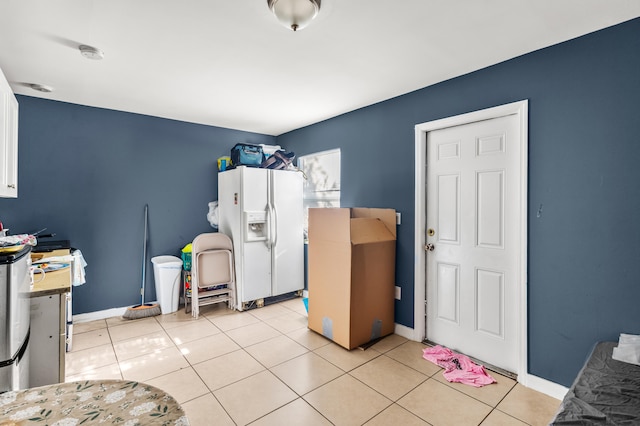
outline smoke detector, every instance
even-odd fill
[[[39,84],[35,83],[30,83],[32,84],[27,85],[32,89],[40,92],[49,93],[53,91],[53,88],[49,86]]]
[[[94,47],[86,45],[80,45],[79,48],[81,54],[86,58],[96,60],[100,60],[104,58],[104,53],[100,50]]]

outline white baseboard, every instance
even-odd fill
[[[565,387],[556,383],[533,375],[527,374],[522,380],[518,380],[521,384],[529,388],[545,394],[561,401],[569,390]]]
[[[123,307],[119,308],[115,308],[99,311],[74,315],[73,316],[73,322],[76,323],[90,322],[91,321],[109,318],[118,316],[122,316],[126,311],[129,307]]]
[[[394,329],[395,334],[413,341],[421,341],[420,337],[416,337],[416,334],[414,329],[397,323],[395,323],[395,331]]]

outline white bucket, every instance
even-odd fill
[[[162,314],[166,314],[178,311],[181,280],[182,262],[180,258],[173,256],[166,255],[153,257],[151,260],[153,264],[157,300],[160,306]]]

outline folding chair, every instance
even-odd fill
[[[229,308],[234,309],[235,280],[233,248],[232,240],[227,235],[220,233],[205,233],[197,236],[192,242],[192,293],[191,297],[192,305],[192,316],[198,319],[200,306],[218,303],[227,302]]]

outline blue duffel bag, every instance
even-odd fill
[[[260,167],[265,158],[264,159],[263,147],[256,145],[241,143],[237,143],[231,150],[231,162],[233,166],[239,166],[243,165],[253,167]]]

